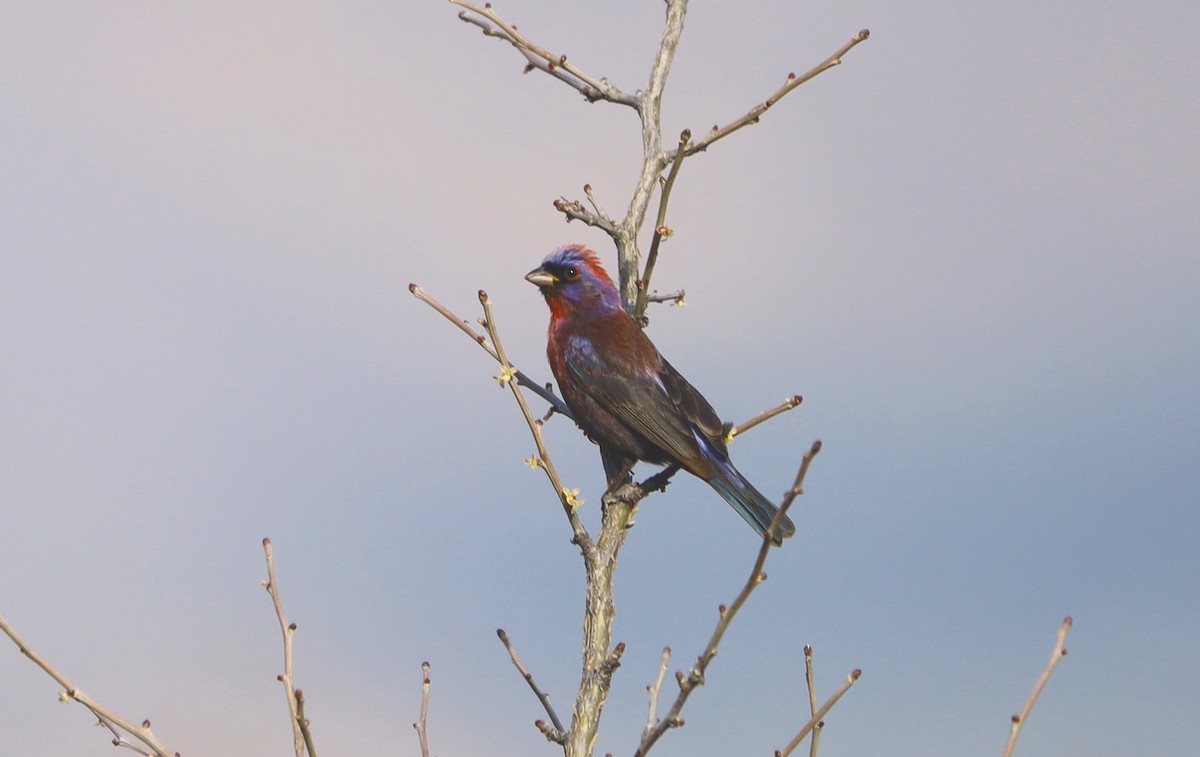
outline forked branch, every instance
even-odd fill
[[[465,9],[459,18],[512,45],[527,61],[526,71],[538,70],[560,79],[591,101],[604,100],[632,107],[639,116],[643,159],[625,216],[615,221],[600,206],[588,185],[583,189],[589,203],[560,197],[554,207],[570,221],[577,220],[605,231],[616,243],[619,287],[624,307],[643,325],[648,302],[671,300],[683,305],[683,292],[662,296],[652,294],[650,287],[661,243],[672,233],[666,221],[667,204],[683,159],[757,119],[765,109],[799,85],[840,62],[840,56],[867,37],[865,30],[817,68],[799,77],[793,76],[763,106],[695,143],[687,130],[671,151],[662,149],[661,99],[683,29],[688,0],[665,0],[665,21],[645,87],[631,95],[579,68],[564,55],[557,55],[531,41],[487,5],[477,6],[462,0],[450,0]],[[610,646],[613,609],[612,581],[617,559],[635,508],[647,493],[664,487],[678,468],[672,465],[641,484],[625,483],[601,497],[602,524],[593,544],[574,514],[575,493],[564,488],[549,461],[541,435],[541,420],[533,417],[519,388],[523,386],[539,394],[559,412],[571,415],[554,392],[528,379],[509,362],[501,347],[486,294],[480,292],[486,338],[412,284],[411,291],[470,336],[500,363],[499,383],[510,387],[532,432],[539,452],[527,462],[544,469],[567,513],[583,555],[586,575],[582,674],[569,728],[538,721],[538,726],[550,740],[563,744],[568,757],[590,756],[613,671],[619,665],[623,645]],[[679,675],[680,694],[662,722],[654,719],[667,653],[657,682],[652,686],[649,719],[639,754],[649,749],[667,728],[683,724],[679,714],[691,691],[703,683],[704,673],[726,628],[757,583],[766,578],[761,568],[773,542],[766,537],[751,577],[730,608],[724,608],[711,640],[688,675]],[[644,269],[637,239],[656,189],[660,192],[659,212]],[[799,492],[808,464],[821,447],[815,442],[802,463],[770,534]],[[797,396],[735,428],[725,430],[728,438],[800,403]],[[528,675],[526,679],[555,719],[542,695]]]
[[[410,292],[421,301],[428,305],[475,341],[486,352],[500,363],[504,363],[496,349],[487,337],[476,332],[465,319],[460,318],[441,303],[426,293],[419,285],[412,283],[409,287]],[[512,379],[544,399],[559,413],[573,419],[573,414],[562,399],[557,396],[548,386],[543,386],[532,380],[520,370],[513,369]]]
[[[763,101],[751,108],[746,114],[724,126],[714,125],[708,134],[680,148],[686,156],[706,150],[713,143],[748,125],[757,123],[762,115],[782,98],[800,86],[822,73],[840,64],[843,56],[860,43],[868,39],[870,35],[869,29],[862,29],[838,50],[815,67],[800,75],[789,73],[785,83]],[[674,159],[679,154],[677,150],[669,158]]]
[[[409,284],[410,292],[465,333],[501,365],[500,373],[495,377],[503,386],[514,382],[528,388],[551,405],[553,411],[572,419],[573,415],[562,400],[546,385],[539,384],[509,363],[496,346],[498,332],[494,333],[495,325],[487,329],[489,336],[481,335],[472,328],[469,323],[427,293],[418,284]],[[795,395],[735,426],[731,425],[726,434],[727,441],[782,413],[797,407],[804,399],[799,395]],[[532,467],[542,467],[542,462],[549,459],[541,432],[545,419],[534,418],[525,405],[523,411],[538,448],[538,456],[530,459]],[[663,489],[679,468],[673,464],[636,486],[642,492],[631,497],[634,503],[650,492]],[[549,475],[552,468],[546,471],[561,498],[570,499],[569,491],[563,487],[556,473]],[[490,300],[487,300],[485,312],[490,312]],[[481,303],[487,298],[486,293],[481,292]],[[491,322],[485,314],[484,325]],[[630,491],[626,488],[625,497],[630,498]],[[523,395],[518,403],[524,405]]]
[[[814,733],[810,754],[815,753],[816,745],[816,735],[815,730],[821,727],[823,718],[844,693],[858,680],[862,673],[861,669],[855,669],[845,678],[840,686],[825,702],[822,706],[814,711],[811,717],[801,728],[784,748],[775,752],[776,757],[788,757],[810,732]]]
[[[555,490],[573,531],[574,541],[580,548],[587,564],[595,559],[593,541],[576,513],[576,509],[581,503],[577,496],[578,490],[565,487],[552,463],[541,432],[543,421],[532,414],[521,391],[519,383],[513,380],[518,372],[505,355],[491,309],[490,298],[484,290],[479,290],[478,295],[484,311],[483,324],[489,335],[497,360],[501,366],[501,372],[497,378],[501,384],[510,388],[534,439],[538,454],[529,461],[532,466],[541,468],[546,474]]]
[[[605,79],[593,77],[580,69],[564,54],[556,55],[534,43],[519,32],[516,26],[505,21],[494,10],[490,2],[480,6],[461,0],[450,0],[451,3],[466,9],[458,14],[461,20],[481,29],[484,35],[504,40],[520,52],[527,60],[526,72],[536,69],[555,77],[578,91],[590,102],[603,100],[635,108],[639,105],[637,96],[624,93]]]
[[[578,220],[590,226],[602,229],[611,236],[616,234],[616,227],[612,220],[602,215],[597,211],[588,209],[578,200],[570,201],[563,196],[554,201],[554,208],[564,215],[567,221]]]
[[[815,441],[803,457],[792,486],[784,496],[783,500],[769,527],[765,530],[760,548],[749,577],[741,590],[729,606],[721,605],[719,609],[719,619],[707,644],[688,674],[680,672],[676,674],[679,691],[674,702],[664,718],[645,731],[634,757],[644,757],[658,740],[668,729],[682,726],[684,722],[681,713],[691,693],[705,682],[707,667],[716,655],[720,642],[733,619],[757,586],[766,580],[767,576],[763,569],[767,557],[774,544],[772,537],[793,502],[803,491],[802,486],[811,461],[821,449],[821,441]]]
[[[726,424],[727,428],[724,434],[726,443],[731,443],[736,436],[749,430],[764,422],[798,406],[802,401],[802,396],[795,395],[784,400],[779,404],[761,412],[739,425]],[[665,490],[671,479],[680,469],[680,465],[672,463],[668,465],[662,470],[637,485],[643,496],[651,492]]]

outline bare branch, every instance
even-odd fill
[[[840,61],[840,56],[867,37],[865,31],[820,66],[801,77],[792,76],[760,111],[753,111],[723,130],[719,127],[697,144],[686,130],[672,151],[663,151],[661,132],[661,100],[683,29],[688,0],[665,0],[666,18],[645,90],[630,96],[581,71],[566,58],[538,47],[495,13],[490,4],[479,7],[462,0],[450,0],[466,10],[459,18],[514,46],[528,61],[527,71],[536,69],[560,79],[592,101],[604,99],[633,107],[639,116],[643,149],[641,169],[624,217],[615,222],[600,206],[588,185],[584,187],[587,203],[560,197],[553,205],[568,221],[577,220],[607,232],[617,245],[619,287],[624,308],[643,324],[648,303],[670,301],[683,305],[683,292],[665,295],[651,294],[650,286],[661,243],[672,232],[666,224],[667,203],[684,158],[753,121],[775,100]],[[536,725],[549,740],[563,745],[568,757],[592,754],[602,708],[624,645],[610,646],[614,611],[612,579],[617,557],[638,504],[649,492],[664,488],[679,466],[670,466],[640,484],[626,482],[606,490],[601,499],[601,526],[593,545],[574,516],[574,493],[563,488],[549,461],[540,432],[540,422],[532,417],[518,388],[523,385],[538,393],[561,413],[566,408],[557,397],[526,379],[506,359],[495,330],[487,295],[479,293],[491,342],[447,310],[432,302],[414,284],[410,289],[473,338],[501,364],[500,383],[510,385],[538,446],[538,455],[527,462],[546,471],[570,519],[583,552],[586,575],[582,671],[569,729],[539,720]],[[756,585],[766,578],[761,568],[774,541],[767,535],[750,578],[728,610],[724,608],[710,642],[688,675],[679,674],[680,694],[663,721],[655,722],[657,702],[668,659],[667,654],[651,693],[647,727],[638,754],[648,750],[666,729],[683,724],[679,713],[691,690],[699,686],[727,626]],[[637,238],[656,188],[661,190],[659,211],[644,270]],[[804,457],[794,483],[767,534],[773,534],[800,490],[811,458],[821,449],[818,441]],[[727,427],[727,439],[799,404],[797,396],[747,421],[742,427]],[[542,699],[530,676],[526,680]]]
[[[565,745],[568,735],[567,733],[548,724],[544,721],[539,719],[534,724],[548,741],[561,745]]]
[[[309,757],[316,757],[316,753],[310,729],[310,724],[304,712],[305,699],[302,690],[296,689],[294,692],[296,702],[297,718]]]
[[[743,433],[768,420],[798,406],[802,401],[802,396],[794,395],[775,406],[761,412],[739,425],[727,424],[728,429],[724,435],[726,443],[731,443],[737,435]],[[671,479],[680,469],[679,464],[670,464],[661,471],[637,485],[645,495],[655,491],[665,490]]]
[[[810,719],[797,733],[784,749],[774,752],[779,757],[787,757],[802,741],[808,733],[818,726],[824,716],[841,697],[858,679],[862,672],[859,668],[850,673],[839,687],[813,715]]]
[[[0,616],[0,630],[13,641],[21,653],[45,672],[61,686],[60,700],[74,700],[88,709],[113,736],[112,745],[128,748],[140,754],[158,757],[178,757],[178,753],[168,751],[151,732],[150,720],[143,720],[140,726],[128,721],[84,693],[27,644],[24,640],[4,618]],[[128,734],[151,751],[147,751],[127,739],[123,734]]]
[[[562,744],[566,740],[569,754],[584,754],[594,740],[597,720],[587,713],[598,711],[607,695],[612,672],[619,663],[620,647],[609,649],[613,607],[611,583],[617,555],[622,544],[633,512],[641,498],[652,491],[664,488],[679,466],[670,466],[641,484],[628,484],[602,499],[602,526],[598,540],[594,544],[576,514],[574,493],[563,486],[551,462],[541,432],[542,420],[533,417],[517,385],[525,385],[553,403],[555,410],[561,401],[545,387],[538,386],[513,367],[503,352],[486,291],[479,293],[487,336],[478,334],[471,326],[413,284],[409,291],[453,323],[501,364],[499,379],[512,390],[533,435],[539,453],[529,462],[545,471],[562,503],[584,557],[587,580],[585,620],[584,667],[570,730],[542,723],[537,726],[549,740]],[[799,404],[799,397],[795,396],[753,417],[740,426],[730,428],[730,435],[745,431]],[[785,508],[796,495],[811,456],[820,447],[818,442],[806,457]],[[662,722],[678,725],[683,722],[676,714]],[[724,620],[714,641],[718,641],[728,621]],[[740,596],[735,603],[735,611],[746,598]],[[660,730],[652,734],[651,744],[662,734]]]
[[[650,281],[656,264],[659,248],[662,240],[671,236],[672,232],[666,225],[666,215],[670,194],[686,154],[685,148],[691,137],[691,131],[686,129],[681,132],[675,158],[667,177],[662,186],[660,201],[655,227],[644,270],[636,282],[637,290],[637,298],[633,314],[634,319],[644,326],[648,323],[645,314]]]
[[[623,642],[610,647],[615,607],[612,585],[618,554],[624,543],[637,501],[624,496],[633,484],[621,487],[614,495],[602,497],[602,524],[596,542],[595,558],[585,564],[586,571],[583,651],[580,681],[577,691],[565,751],[568,757],[591,755],[597,737],[601,710],[607,698],[613,673],[619,665],[624,649]]]
[[[409,287],[410,292],[421,301],[427,304],[470,337],[487,353],[500,363],[504,364],[495,348],[486,337],[476,332],[465,319],[459,317],[423,290],[419,285],[412,283]],[[528,388],[551,405],[556,412],[574,420],[573,414],[562,399],[555,395],[548,384],[543,385],[534,381],[521,371],[516,369],[512,376],[520,385]]]
[[[568,200],[563,196],[553,202],[556,210],[564,214],[568,223],[573,220],[583,221],[587,225],[601,229],[611,236],[615,236],[617,232],[616,227],[612,221],[597,212],[590,211],[583,206],[579,200],[572,201]]]
[[[640,101],[639,112],[643,152],[642,166],[625,216],[619,225],[617,235],[619,287],[626,309],[633,314],[638,299],[637,282],[639,275],[640,252],[637,242],[637,236],[643,224],[648,206],[660,175],[670,162],[663,153],[661,141],[661,99],[682,33],[687,7],[687,0],[666,0],[666,19],[645,92]]]
[[[530,382],[518,380],[521,374],[509,362],[500,342],[489,297],[481,290],[478,297],[484,309],[483,325],[488,336],[484,337],[473,330],[468,323],[428,296],[415,284],[410,286],[411,291],[470,336],[500,363],[500,382],[509,386],[533,435],[538,452],[528,463],[545,471],[563,506],[584,559],[586,575],[583,666],[570,729],[566,731],[541,723],[537,726],[550,740],[565,744],[567,753],[573,755],[587,754],[596,737],[599,711],[607,696],[612,674],[619,664],[623,646],[610,647],[612,618],[614,613],[612,579],[618,553],[623,544],[638,498],[643,495],[629,484],[619,496],[602,497],[602,523],[598,539],[594,543],[576,514],[576,490],[566,490],[551,461],[541,433],[542,420],[533,417],[519,388],[522,383],[545,397],[546,390]]]
[[[815,684],[813,669],[813,651],[811,645],[805,645],[804,650],[805,673],[806,685],[809,700],[810,716],[815,716],[817,711]],[[824,725],[823,721],[819,721],[813,726],[810,744],[809,757],[816,757],[820,733]]]
[[[562,81],[578,91],[590,102],[602,100],[637,108],[638,100],[636,95],[626,94],[603,78],[598,79],[587,74],[572,63],[566,55],[555,55],[537,45],[519,33],[516,27],[503,20],[493,9],[490,2],[481,7],[459,0],[449,1],[467,10],[459,13],[460,19],[481,29],[486,36],[499,38],[513,45],[528,61],[527,71],[533,68],[544,72]],[[473,13],[485,20],[469,15]]]
[[[505,630],[502,628],[497,630],[497,635],[507,650],[511,660],[514,665],[538,698],[553,723],[554,727],[559,733],[563,733],[565,729],[549,701],[548,695],[538,687],[531,673],[525,668],[509,638]],[[565,739],[556,743],[561,744],[565,743]]]
[[[671,651],[670,647],[664,647],[657,675],[653,684],[647,686],[649,697],[647,724],[643,732],[643,739],[650,733],[658,722],[657,713],[658,700],[663,679],[668,668]]]
[[[672,478],[682,467],[677,463],[670,463],[663,470],[651,476],[637,485],[644,493],[648,494],[655,491],[664,491]]]
[[[273,561],[273,551],[269,538],[264,538],[262,542],[264,550],[268,579],[262,584],[271,597],[283,638],[283,662],[284,672],[276,677],[284,687],[293,733],[294,750],[296,757],[304,757],[307,744],[311,744],[311,737],[307,732],[308,725],[300,713],[300,699],[302,695],[294,688],[292,671],[293,667],[292,662],[293,637],[297,627],[295,623],[288,623],[279,594]],[[310,750],[309,757],[316,757],[315,753]]]
[[[869,38],[870,33],[868,29],[863,29],[853,36],[841,48],[819,64],[802,75],[789,74],[785,83],[763,101],[751,108],[745,115],[723,127],[714,126],[708,134],[683,148],[688,155],[706,150],[710,145],[747,125],[757,123],[762,115],[779,100],[801,85],[827,70],[840,64],[843,56],[857,45]]]
[[[772,418],[798,406],[803,400],[802,395],[795,395],[786,399],[779,404],[754,416],[754,417],[731,429],[729,434],[730,438],[739,434],[743,433]]]
[[[666,0],[666,19],[652,67],[645,94],[645,106],[651,110],[657,112],[661,103],[661,99],[682,33],[687,7],[687,0]],[[660,122],[656,112],[648,121],[657,127]],[[656,135],[646,135],[658,140],[660,130],[655,127]]]
[[[1033,688],[1020,712],[1012,716],[1009,736],[1002,757],[1011,757],[1018,736],[1021,728],[1027,719],[1034,704],[1048,680],[1054,668],[1067,652],[1064,646],[1065,638],[1073,623],[1072,616],[1066,616],[1057,632],[1055,644],[1050,657],[1046,665],[1039,676]]]
[[[420,749],[421,757],[430,757],[427,736],[427,722],[429,698],[431,683],[429,661],[424,661],[421,666],[422,672],[422,693],[418,721],[413,724],[413,728],[417,731]]]
[[[669,302],[674,306],[686,306],[685,296],[686,294],[685,290],[681,289],[661,294],[655,291],[647,296],[647,303],[660,303]]]
[[[719,644],[729,625],[756,587],[768,578],[762,570],[768,555],[774,544],[772,537],[796,497],[802,493],[802,485],[812,458],[821,450],[821,442],[816,440],[804,455],[792,487],[785,495],[782,502],[769,527],[765,530],[759,552],[749,577],[739,593],[728,607],[724,605],[719,607],[719,619],[706,646],[691,669],[687,674],[676,673],[680,691],[666,716],[644,735],[634,757],[643,757],[669,728],[682,726],[684,722],[680,714],[692,691],[704,684],[707,667],[716,655]]]
[[[599,204],[594,194],[590,184],[585,184],[583,190],[591,205],[596,216],[606,221],[611,225],[615,225],[615,223],[603,208]]]
[[[519,382],[510,380],[516,377],[517,371],[508,360],[502,348],[492,312],[490,298],[484,290],[479,290],[478,295],[484,311],[484,324],[495,350],[495,356],[501,365],[501,382],[508,385],[529,427],[537,448],[536,466],[543,469],[555,490],[571,525],[575,542],[582,550],[586,561],[591,561],[594,548],[591,538],[576,513],[576,508],[580,503],[576,496],[576,490],[569,490],[562,483],[551,461],[541,432],[542,422],[533,416],[520,390]]]

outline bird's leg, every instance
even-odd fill
[[[623,465],[617,474],[609,478],[607,487],[602,497],[602,500],[612,495],[622,486],[631,480],[630,474],[637,461],[635,459],[629,458]]]
[[[632,483],[631,472],[638,459],[634,458],[601,446],[601,453],[603,465],[608,483],[605,491],[601,498],[601,506],[606,510],[609,503],[614,501],[616,493],[626,484]],[[626,523],[626,528],[633,527],[632,515]],[[637,497],[628,503],[635,508],[639,497]]]
[[[606,478],[606,488],[604,496],[608,496],[614,492],[625,482],[630,479],[630,474],[637,459],[630,456],[600,444],[600,451],[602,463]]]

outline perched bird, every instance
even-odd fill
[[[731,464],[723,437],[724,425],[709,403],[666,361],[622,305],[619,293],[595,254],[582,245],[567,245],[556,250],[524,278],[539,287],[550,309],[547,356],[563,397],[583,432],[600,447],[609,484],[628,473],[635,459],[657,464],[674,463],[711,485],[760,535],[764,535],[778,509]],[[786,516],[772,536],[777,544],[795,533],[795,525]]]

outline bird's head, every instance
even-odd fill
[[[594,252],[581,245],[573,244],[558,248],[545,258],[540,266],[526,275],[526,279],[540,288],[548,303],[554,316],[581,312],[600,314],[623,309],[618,291]]]

